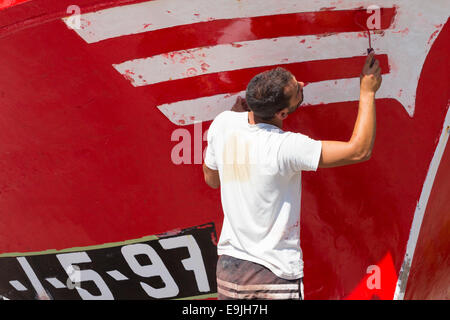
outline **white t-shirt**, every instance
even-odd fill
[[[316,171],[320,159],[322,143],[300,133],[286,132],[273,125],[262,123],[252,125],[248,123],[248,112],[239,112],[225,111],[215,118],[208,131],[208,144],[205,157],[205,164],[211,169],[219,171],[222,204],[224,215],[223,227],[218,244],[218,255],[224,254],[263,265],[279,277],[291,280],[303,277],[303,264],[300,240],[301,171]]]

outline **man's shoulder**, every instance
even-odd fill
[[[218,127],[222,126],[228,122],[235,123],[237,122],[235,120],[242,116],[242,113],[226,110],[217,115],[214,119],[211,125],[212,126],[214,127]]]
[[[242,116],[243,113],[241,112],[237,112],[229,110],[227,110],[222,112],[215,117],[214,121],[221,121],[232,118],[238,118],[236,117]]]

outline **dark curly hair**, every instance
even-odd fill
[[[285,88],[289,83],[293,77],[292,73],[285,69],[278,66],[277,68],[263,72],[252,78],[247,87],[246,92],[246,101],[251,111],[253,111],[255,115],[264,120],[271,120],[277,112],[289,106],[290,97],[285,95]]]

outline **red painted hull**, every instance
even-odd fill
[[[208,87],[211,92],[243,90],[257,68],[236,73],[227,81],[220,80],[216,74],[148,87],[134,87],[110,65],[115,62],[150,55],[155,46],[145,33],[128,37],[123,42],[113,39],[89,45],[62,22],[69,1],[48,1],[33,0],[0,11],[0,254],[38,252],[50,249],[58,250],[124,241],[213,222],[219,236],[223,219],[219,192],[207,187],[203,180],[201,164],[175,165],[170,156],[176,142],[171,141],[171,133],[178,128],[155,107],[174,95],[193,96],[199,88]],[[450,40],[450,25],[447,21],[425,61],[417,88],[415,114],[411,118],[397,100],[388,98],[377,100],[377,135],[372,158],[367,162],[351,166],[303,173],[301,238],[305,264],[305,299],[392,299],[405,254],[416,207],[443,127],[449,101],[448,52]],[[448,299],[449,265],[449,149],[448,144],[438,170],[415,254],[425,258],[421,263],[413,259],[406,298]],[[319,140],[347,140],[351,135],[359,106],[353,101],[301,108],[287,120],[285,129],[301,132]],[[297,78],[306,82],[326,78],[329,70],[325,66],[299,65]],[[376,264],[382,269],[382,289],[373,291],[367,288],[367,267]],[[120,1],[109,3],[98,0],[78,1],[81,8],[91,11],[132,2]],[[160,31],[158,46],[173,48],[171,29]],[[353,59],[348,67],[338,73],[355,73]],[[195,137],[194,125],[183,126]],[[211,122],[206,120],[202,125],[205,131]],[[381,57],[386,70],[389,64]]]

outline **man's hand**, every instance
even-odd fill
[[[382,81],[381,74],[381,69],[379,65],[379,61],[375,59],[375,61],[371,67],[370,65],[374,57],[374,51],[371,51],[367,57],[360,76],[360,88],[361,92],[368,93],[374,93],[378,90],[380,86]]]
[[[238,112],[244,112],[251,111],[248,106],[245,99],[244,99],[239,96],[238,96],[235,103],[232,108],[231,111]]]

